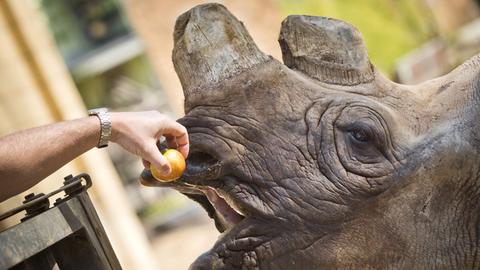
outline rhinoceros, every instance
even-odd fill
[[[445,76],[414,86],[396,84],[383,76],[370,62],[360,33],[351,24],[331,18],[307,16],[289,16],[282,23],[279,40],[283,56],[283,63],[260,51],[241,22],[220,4],[205,4],[193,8],[179,17],[175,25],[173,61],[185,94],[185,116],[179,120],[189,131],[191,150],[184,175],[177,182],[163,183],[155,180],[147,169],[142,174],[142,183],[148,186],[172,187],[201,204],[212,218],[222,235],[209,251],[202,255],[191,265],[193,269],[480,269],[480,127],[478,120],[480,97],[480,55],[472,58]]]

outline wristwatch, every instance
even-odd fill
[[[95,115],[99,118],[101,127],[100,138],[97,147],[99,148],[103,148],[108,146],[108,144],[111,134],[111,120],[107,108],[97,108],[88,111],[89,116]]]

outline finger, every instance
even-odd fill
[[[182,154],[185,159],[188,157],[189,151],[189,144],[185,144],[187,145],[179,145],[177,148],[178,151]]]
[[[181,152],[185,159],[188,157],[189,149],[189,139],[188,134],[186,128],[177,123],[180,126],[184,129],[184,133],[182,135],[178,136],[175,137],[176,142],[177,146],[177,150],[178,150]]]
[[[148,161],[144,159],[142,159],[142,161],[143,165],[146,170],[150,170],[150,164],[152,164]]]
[[[187,131],[185,127],[178,123],[174,121],[170,120],[168,120],[163,130],[163,134],[168,140],[168,137],[174,137],[175,139],[177,151],[178,149],[186,159],[188,157],[189,149],[189,140]]]
[[[169,119],[164,119],[163,121],[162,127],[160,131],[162,134],[160,135],[166,135],[174,137],[179,137],[184,135],[188,133],[185,127],[177,122],[173,120]]]
[[[167,161],[163,156],[156,146],[155,143],[150,143],[145,146],[143,150],[143,154],[142,158],[150,162],[150,163],[164,174],[169,174],[171,171],[170,165]]]
[[[177,145],[175,137],[168,136],[164,137],[166,138],[166,141],[169,148],[175,148],[176,150],[177,146]]]
[[[178,150],[186,160],[187,156],[188,157],[189,150],[189,146],[188,144],[184,145],[179,145],[177,142],[175,137],[166,137],[167,144],[169,148],[173,148]]]

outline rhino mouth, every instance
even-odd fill
[[[203,152],[195,152],[190,154],[187,160],[187,166],[186,170],[181,178],[174,182],[162,182],[155,180],[148,169],[143,171],[141,179],[142,184],[146,186],[165,187],[170,187],[182,193],[191,199],[199,203],[207,212],[210,218],[214,219],[217,230],[221,233],[228,231],[251,215],[246,209],[246,204],[222,188],[225,178],[235,181],[234,177],[225,175],[225,169],[223,163],[217,160],[210,155]]]
[[[219,190],[211,188],[207,188],[202,190],[208,200],[208,201],[215,211],[214,216],[215,221],[220,232],[228,231],[243,220],[244,220],[246,215],[237,204],[235,200],[231,199],[231,197]]]

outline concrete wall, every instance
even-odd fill
[[[144,0],[140,1],[130,0],[124,0],[123,3],[131,23],[138,35],[144,43],[147,54],[172,105],[172,107],[179,116],[183,115],[183,94],[180,83],[176,75],[171,58],[173,47],[173,31],[176,18],[183,13],[196,5],[211,2],[218,2],[226,6],[239,20],[243,21],[253,38],[256,42],[260,49],[278,59],[281,59],[281,52],[277,41],[279,34],[282,19],[277,1],[273,0],[244,0],[240,1],[236,0],[212,1],[186,0],[179,1],[177,0]]]
[[[0,136],[22,129],[63,120],[86,116],[85,107],[53,42],[41,16],[33,0],[0,0]],[[83,172],[90,173],[95,183],[89,192],[121,263],[125,269],[156,269],[153,256],[150,251],[150,246],[138,219],[128,202],[124,189],[109,158],[104,150],[93,149],[65,166],[26,193],[33,192],[48,192],[60,186],[65,175]],[[20,203],[24,193],[0,204],[0,213]],[[7,223],[0,224],[4,228],[17,220],[11,220]],[[14,185],[16,179],[10,179]]]
[[[441,35],[449,35],[451,34],[462,25],[476,17],[479,16],[479,10],[477,4],[472,0],[425,0],[431,11],[433,15],[437,25],[437,27]]]

